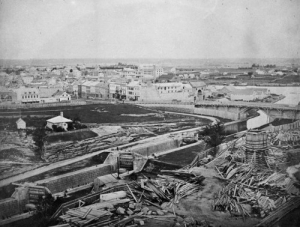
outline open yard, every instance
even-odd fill
[[[66,118],[73,119],[79,119],[83,123],[116,123],[139,122],[159,121],[166,120],[185,118],[185,116],[171,115],[169,114],[164,116],[160,114],[154,114],[150,115],[149,113],[156,113],[156,111],[143,108],[143,107],[127,104],[92,104],[94,105],[76,106],[67,106],[59,107],[23,109],[17,110],[18,109],[1,110],[0,115],[0,130],[7,129],[13,130],[16,129],[16,121],[20,116],[24,119],[28,127],[41,127],[45,122],[49,118],[57,116],[62,112]],[[139,117],[134,115],[143,115]]]

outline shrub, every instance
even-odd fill
[[[211,125],[207,125],[203,131],[199,133],[199,136],[203,136],[205,142],[209,144],[211,147],[215,148],[222,143],[225,137],[225,129],[223,124],[219,122],[218,123]],[[216,149],[214,149],[214,154],[212,155],[215,155]]]

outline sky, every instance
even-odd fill
[[[192,58],[300,58],[300,0],[170,0],[0,0],[0,59],[52,59],[87,58],[173,58],[177,59]]]

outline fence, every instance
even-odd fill
[[[17,109],[34,108],[53,107],[60,106],[69,106],[82,105],[86,105],[86,101],[79,101],[75,100],[77,101],[65,102],[49,103],[45,103],[27,104],[2,104],[0,105],[0,109]]]

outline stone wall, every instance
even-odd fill
[[[0,218],[2,219],[10,217],[14,215],[16,215],[20,213],[19,207],[18,200],[14,198],[6,198],[8,199],[0,200]]]
[[[152,155],[152,154],[161,152],[179,147],[182,141],[181,139],[177,138],[166,138],[162,140],[155,141],[155,143],[147,143],[136,146],[131,148],[130,151],[141,155],[146,156]]]
[[[247,123],[248,119],[243,119],[245,120],[240,120],[226,123],[224,124],[225,132],[227,135],[236,133],[242,131],[247,130]]]
[[[147,107],[152,107],[156,109],[158,109],[164,111],[182,112],[187,113],[194,113],[194,107],[193,105],[185,104],[179,105],[181,104],[170,104],[166,103],[164,104],[137,104],[139,105]]]
[[[233,120],[237,120],[246,118],[246,114],[242,113],[237,113],[230,111],[219,110],[210,108],[198,108],[193,105],[167,104],[168,103],[164,104],[137,104],[140,105],[150,107],[161,110],[165,111],[169,111],[187,113],[195,114],[212,116],[224,118]]]
[[[194,108],[194,113],[197,114],[207,115],[212,116],[219,117],[227,119],[236,120],[240,119],[241,115],[241,114],[236,113],[232,112],[219,110],[207,108]]]
[[[104,175],[108,174],[113,173],[113,169],[111,165],[106,164],[103,164],[99,165],[90,167],[80,170],[65,174],[49,178],[45,180],[42,180],[35,182],[38,185],[47,187],[51,192],[52,194],[64,191],[69,188],[73,188],[93,182],[95,178]]]

